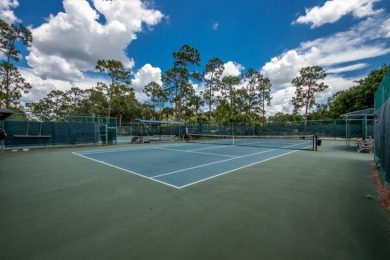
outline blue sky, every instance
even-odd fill
[[[290,81],[298,75],[300,69],[305,66],[320,65],[329,73],[326,82],[331,88],[316,97],[318,102],[323,102],[331,95],[354,85],[353,81],[366,77],[370,71],[390,62],[390,0],[295,0],[264,1],[254,0],[199,0],[195,1],[177,0],[157,0],[151,1],[129,0],[50,0],[0,0],[0,18],[10,23],[19,22],[30,27],[33,34],[33,45],[28,49],[22,49],[23,59],[19,64],[22,74],[33,86],[31,92],[23,97],[24,102],[33,102],[45,97],[50,90],[56,89],[65,90],[75,86],[86,89],[94,87],[97,81],[106,80],[93,69],[98,59],[114,59],[122,61],[133,74],[133,86],[140,100],[145,98],[141,89],[152,80],[161,83],[161,74],[173,65],[172,53],[179,50],[182,45],[187,44],[199,50],[201,57],[201,72],[209,59],[219,56],[225,63],[225,75],[240,75],[250,68],[260,71],[270,78],[273,85],[271,107],[267,108],[269,115],[279,112],[292,112],[291,99],[295,92]],[[196,83],[195,88],[200,91],[204,85]]]

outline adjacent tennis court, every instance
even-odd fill
[[[218,140],[215,137],[210,140],[204,140],[200,143],[152,145],[136,149],[119,149],[76,152],[74,154],[133,174],[177,188],[182,188],[256,164],[260,163],[294,152],[290,149],[299,150],[310,148],[312,150],[313,138],[301,138],[278,140],[273,140],[270,138],[260,140],[256,139],[245,138],[245,140],[223,138],[222,143],[215,145]]]

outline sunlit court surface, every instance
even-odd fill
[[[145,147],[132,149],[122,149],[100,150],[77,152],[73,154],[131,173],[177,188],[182,188],[244,168],[253,165],[261,163],[296,151],[288,148],[310,147],[311,141],[309,140],[304,142],[290,143],[283,142],[279,148],[265,148],[231,145],[219,145],[203,143],[168,144],[166,145],[150,145]]]

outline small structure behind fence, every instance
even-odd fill
[[[182,129],[181,127],[182,123],[177,121],[160,121],[140,119],[136,119],[134,122],[122,126],[118,126],[117,131],[119,135],[142,136],[173,136],[173,135],[177,136],[181,136]]]
[[[59,116],[55,119],[47,120],[37,120],[36,118],[24,117],[19,114],[15,114],[3,122],[5,131],[8,133],[5,139],[5,147],[39,147],[73,145],[85,145],[92,144],[96,145],[103,144],[112,144],[117,142],[116,131],[116,118],[109,117],[95,116],[63,115]]]

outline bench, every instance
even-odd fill
[[[51,138],[51,135],[13,135],[13,137],[18,138]]]
[[[150,139],[149,141],[148,139],[141,136],[136,136],[131,139],[131,143],[150,143]]]
[[[358,140],[357,147],[357,153],[359,153],[363,151],[369,151],[371,153],[373,150],[373,142],[371,138],[368,140],[361,140],[363,139]]]
[[[132,137],[131,142],[132,143],[143,143],[160,142],[164,142],[174,141],[176,137],[173,135],[162,135],[158,136],[158,135],[156,136],[136,136]]]

